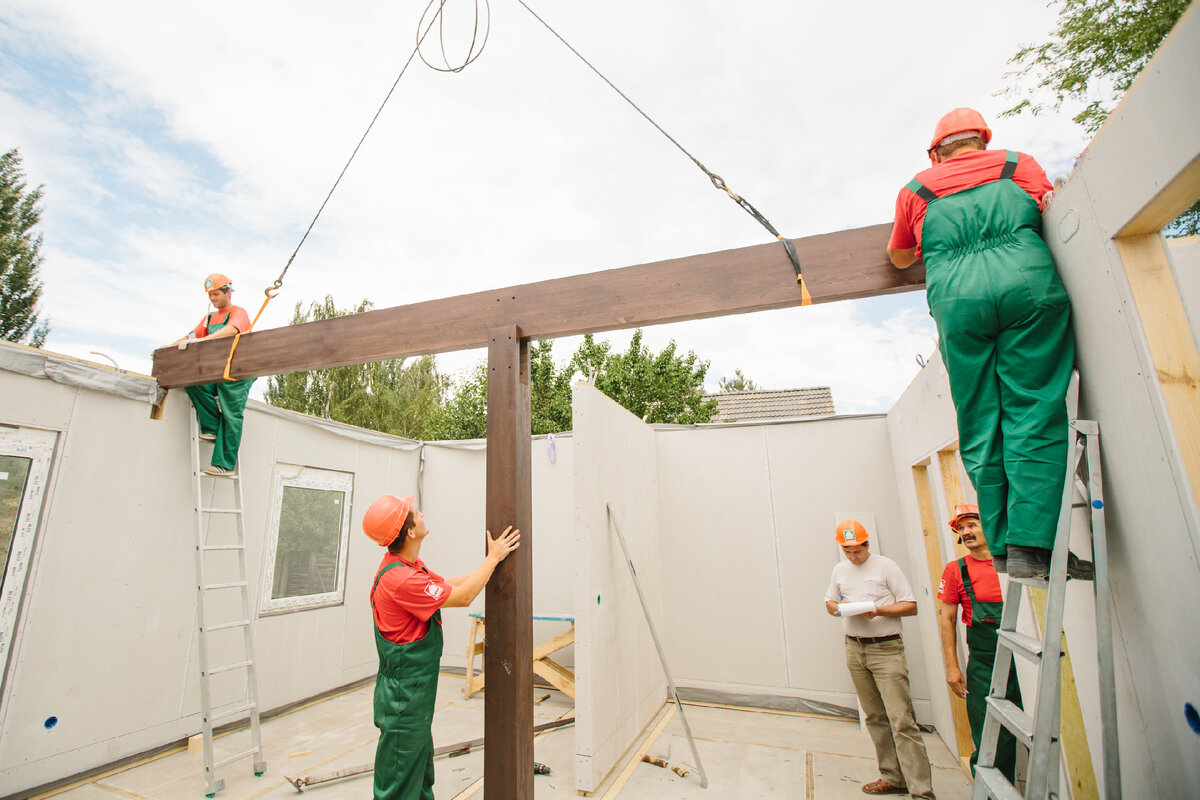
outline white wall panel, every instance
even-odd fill
[[[611,504],[636,566],[640,583],[660,632],[675,621],[664,615],[663,595],[667,592],[660,557],[655,432],[589,385],[577,383],[573,390],[574,446],[574,528],[576,540],[576,747],[575,784],[577,791],[594,791],[629,745],[661,707],[666,695],[666,682],[620,545],[609,525],[606,504]]]
[[[720,426],[659,431],[659,473],[666,584],[680,588],[664,597],[671,623],[668,639],[673,669],[680,684],[768,694],[791,695],[853,707],[855,697],[844,663],[841,624],[824,612],[823,595],[838,555],[832,534],[836,512],[847,507],[873,511],[880,523],[874,542],[877,551],[894,559],[912,580],[888,448],[886,422],[883,417],[850,417],[763,426]],[[916,709],[922,720],[928,717],[924,654],[910,643],[908,655]],[[917,641],[915,623],[904,621],[908,641]],[[922,613],[933,615],[926,600],[919,605]]]

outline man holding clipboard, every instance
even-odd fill
[[[844,618],[846,661],[877,757],[881,779],[865,784],[861,790],[869,795],[908,794],[918,800],[934,799],[928,755],[913,713],[900,618],[917,614],[916,598],[908,581],[894,560],[870,552],[868,532],[860,522],[849,518],[838,523],[835,536],[846,558],[834,566],[824,601],[828,614]]]

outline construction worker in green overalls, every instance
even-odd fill
[[[363,529],[372,540],[388,548],[374,579],[370,595],[379,665],[374,694],[374,723],[380,731],[374,769],[374,797],[378,800],[433,800],[434,769],[433,762],[432,722],[443,642],[440,611],[441,607],[467,607],[484,587],[497,565],[519,546],[520,534],[509,526],[496,540],[487,532],[488,552],[480,567],[469,575],[446,579],[429,570],[419,557],[422,542],[430,532],[412,496],[383,495],[368,508],[363,519]]]
[[[970,504],[959,504],[949,525],[958,533],[958,540],[968,551],[968,556],[946,563],[938,590],[938,623],[944,659],[947,685],[957,696],[965,698],[974,751],[969,760],[973,775],[977,763],[996,653],[1003,600],[999,579],[980,523],[978,506]],[[1001,727],[994,765],[1013,783],[1016,757],[1016,740],[1006,728]],[[968,658],[965,678],[959,666],[956,629],[956,619],[961,605],[961,619],[966,627]],[[1021,708],[1022,702],[1015,669],[1010,666],[1006,698]]]
[[[234,477],[242,433],[244,410],[254,378],[240,380],[232,380],[186,387],[186,391],[195,409],[200,430],[200,439],[214,443],[211,465],[201,471],[207,474],[222,477]],[[204,288],[215,310],[205,316],[195,328],[172,344],[182,349],[195,340],[225,338],[249,331],[251,324],[247,311],[231,303],[232,281],[223,274],[215,273],[205,277]]]
[[[1065,479],[1068,431],[1065,398],[1075,357],[1069,299],[1041,233],[1041,208],[1053,190],[1043,170],[1032,157],[1015,151],[987,151],[991,132],[978,112],[960,107],[940,119],[928,151],[933,167],[920,173],[900,191],[887,252],[894,266],[904,269],[924,257],[928,305],[938,327],[940,352],[947,371],[957,418],[961,458],[976,491],[989,546],[998,570],[1020,578],[1047,577]],[[1090,578],[1091,564],[1072,558],[1069,575]]]

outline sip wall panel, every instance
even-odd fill
[[[609,523],[606,505],[610,504],[631,552],[640,582],[660,632],[675,621],[664,617],[662,597],[668,588],[663,585],[659,533],[655,434],[649,427],[589,385],[577,384],[573,388],[574,443],[574,529],[576,541],[576,741],[575,784],[577,791],[595,791],[623,753],[660,709],[666,696],[666,681],[630,574],[616,536]]]

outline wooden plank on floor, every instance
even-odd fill
[[[642,762],[642,758],[659,737],[678,711],[678,707],[672,702],[667,705],[666,711],[660,720],[630,757],[626,765],[603,796],[602,800],[615,800],[621,790],[629,780],[637,768]]]

